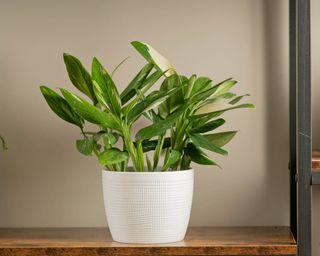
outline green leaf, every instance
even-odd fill
[[[155,150],[158,143],[158,140],[146,140],[142,142],[143,152],[149,152],[147,151]],[[167,137],[168,138],[165,138],[163,143],[162,148],[163,149],[167,148],[171,146],[171,138]]]
[[[209,89],[207,86],[205,90],[201,90],[197,92],[196,92],[190,97],[189,102],[191,104],[201,102],[206,100],[212,96],[215,91],[216,91],[217,87],[210,87]],[[207,85],[210,85],[211,83],[211,81],[209,81],[208,80]]]
[[[149,110],[154,108],[158,105],[160,104],[170,96],[163,92],[154,91],[154,92],[149,95],[143,100],[138,103],[134,106],[129,111],[127,115],[127,120],[128,124],[130,124],[137,120],[139,117]]]
[[[203,133],[216,129],[221,126],[225,123],[225,120],[220,118],[207,123],[203,125],[198,126],[190,130],[192,131],[189,132],[194,133]],[[198,123],[195,124],[198,125]]]
[[[217,88],[215,92],[213,93],[212,97],[218,97],[229,92],[229,90],[238,82],[234,80],[233,80],[230,78],[220,83],[216,86]]]
[[[119,149],[115,148],[110,148],[112,149],[108,149],[101,153],[98,158],[99,160],[100,165],[104,166],[108,165],[117,164],[127,160],[128,158],[129,157],[127,152],[125,151],[120,151]]]
[[[233,86],[233,85],[237,82],[231,79],[233,78],[230,78],[223,81],[212,87],[211,85],[211,81],[210,80],[206,82],[203,86],[204,89],[196,93],[191,97],[190,104],[192,103],[196,103],[200,101],[203,101],[208,100],[212,101],[224,94],[228,93],[228,92]]]
[[[227,155],[227,151],[226,151],[219,147],[215,145],[209,140],[205,137],[200,134],[195,133],[193,134],[189,134],[189,136],[194,144],[195,145],[198,147],[200,147],[214,152],[223,155]]]
[[[234,93],[228,92],[223,94],[219,97],[225,99],[230,99],[236,96],[236,94]]]
[[[144,128],[140,129],[136,135],[136,140],[142,140],[149,139],[155,136],[160,135],[166,132],[166,130],[170,128],[176,121],[179,116],[184,112],[187,107],[186,105],[182,106],[177,110],[165,119]]]
[[[188,143],[187,147],[185,148],[185,152],[186,154],[193,162],[204,165],[217,165],[214,161],[209,158],[203,151],[198,148],[192,143]]]
[[[167,160],[163,167],[163,170],[167,170],[170,166],[174,164],[178,161],[179,161],[181,156],[181,152],[173,149],[173,151],[172,149]]]
[[[125,58],[113,69],[113,71],[111,72],[111,76],[112,78],[115,73],[119,68],[120,66],[121,68],[122,64],[126,62],[130,57],[129,56]]]
[[[169,61],[165,58],[158,52],[149,45],[148,44],[136,41],[131,42],[131,43],[138,52],[150,63],[152,63],[156,65],[157,69],[158,69],[163,72],[165,72],[165,76],[169,77],[170,76],[176,73],[175,70]]]
[[[189,80],[186,76],[182,75],[179,75],[180,84],[187,84],[185,85],[189,84]],[[183,86],[182,91],[184,96],[187,90],[186,88],[186,91],[184,87]]]
[[[229,131],[225,132],[222,132],[218,133],[210,134],[203,135],[203,136],[215,145],[219,147],[221,147],[223,146],[232,140],[235,135],[236,135],[237,131]]]
[[[113,81],[111,77],[106,70],[101,64],[96,57],[95,59],[94,57],[92,64],[92,77],[95,82],[96,80],[96,83],[94,83],[95,87],[95,93],[97,93],[100,98],[100,100],[103,99],[103,102],[108,106],[112,113],[116,115],[116,116],[120,116],[121,114],[121,102],[120,97],[114,82]]]
[[[128,85],[120,95],[122,104],[124,104],[130,100],[136,93],[136,90],[141,88],[149,74],[154,67],[154,65],[149,63],[147,64],[146,64],[134,78]]]
[[[97,142],[102,138],[105,144],[110,145],[108,144],[113,145],[118,141],[119,135],[118,133],[114,132],[99,131],[98,133],[92,132],[94,133],[86,132],[85,133],[85,134],[89,134],[93,135],[93,140]]]
[[[92,80],[90,75],[79,60],[75,57],[69,54],[65,53],[64,52],[63,56],[66,67],[69,77],[71,81],[74,86],[93,100],[94,104],[96,104],[97,100],[94,93],[93,88]]]
[[[150,94],[143,100],[135,105],[128,113],[127,119],[129,124],[133,123],[136,120],[143,114],[159,105],[167,99],[173,95],[175,95],[172,97],[176,97],[176,96],[181,89],[181,87],[179,88],[174,88],[168,91],[155,91]]]
[[[185,151],[184,153],[181,160],[180,169],[182,170],[186,170],[190,169],[191,159],[186,153]]]
[[[197,77],[195,74],[191,76],[188,80],[188,85],[185,93],[184,96],[185,99],[189,98],[192,94],[192,93],[196,79],[197,79]]]
[[[94,80],[93,82],[93,86],[96,97],[98,101],[101,105],[101,106],[105,107],[108,112],[112,112],[111,111],[109,107],[109,103],[106,101],[107,97],[104,91],[102,91],[102,90],[98,83]]]
[[[95,141],[93,141],[93,145],[94,151],[99,152],[100,152],[100,150],[102,147],[100,144]]]
[[[218,116],[222,114],[227,111],[240,108],[255,108],[255,105],[248,103],[244,103],[246,104],[236,105],[238,106],[229,105],[232,107],[228,107],[221,109],[220,109],[210,112],[196,115],[192,116],[192,121],[194,122],[198,122],[200,126],[213,118]]]
[[[157,115],[153,109],[150,110],[147,110],[149,111],[143,113],[143,114],[146,118],[150,120],[154,123],[158,122],[159,121],[163,119],[158,115]]]
[[[114,145],[118,140],[118,134],[114,133],[106,133],[102,135],[103,140],[105,144],[107,144]]]
[[[178,92],[173,96],[169,98],[163,103],[160,105],[159,109],[159,113],[162,118],[165,118],[173,112],[180,106],[185,102],[184,97],[182,90]],[[188,85],[187,81],[186,83],[181,83],[180,77],[175,74],[165,79],[161,85],[160,90],[166,92],[171,90],[175,88],[182,88]]]
[[[60,89],[62,93],[66,100],[75,112],[78,113],[81,117],[90,122],[96,124],[100,125],[105,128],[108,129],[112,129],[121,130],[121,128],[118,123],[114,116],[110,113],[106,113],[102,111],[96,107],[92,105],[83,99],[64,89]]]
[[[212,98],[210,97],[204,101],[200,105],[197,109],[199,109],[209,104],[215,103],[222,99],[230,99],[236,96],[236,94],[229,92],[222,94],[217,97],[212,97]]]
[[[195,95],[193,94],[210,89],[212,86],[212,82],[210,78],[206,77],[200,77],[198,78],[197,78],[194,84],[191,95]]]
[[[246,96],[250,96],[250,94],[246,94],[244,95],[238,96],[234,98],[234,99],[229,102],[229,104],[233,105],[239,102],[242,98]]]
[[[2,144],[2,150],[4,151],[8,149],[8,147],[3,137],[0,135],[0,140]]]
[[[76,125],[82,129],[83,127],[83,121],[81,117],[76,113],[74,112],[70,106],[67,101],[58,94],[49,88],[45,86],[40,86],[40,89],[47,103],[53,112],[57,114],[60,118],[68,122]]]
[[[92,135],[93,140],[97,142],[98,142],[105,133],[107,133],[106,131],[102,130],[98,132],[84,132],[84,134],[88,135]]]
[[[92,140],[84,139],[80,139],[82,140],[76,140],[76,146],[79,152],[85,155],[91,155],[93,150],[94,144]]]
[[[141,87],[139,89],[144,93],[148,91],[163,75],[165,73],[158,71],[156,71],[154,72],[146,78],[144,82],[143,82]]]

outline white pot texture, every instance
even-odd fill
[[[175,242],[183,240],[188,226],[192,204],[194,177],[194,171],[191,169],[182,171],[150,172],[115,172],[106,170],[102,170],[103,190],[105,208],[108,224],[113,240],[125,243],[166,243]]]

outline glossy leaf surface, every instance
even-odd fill
[[[81,117],[90,122],[96,124],[100,125],[105,128],[115,129],[120,130],[119,124],[117,122],[114,117],[110,113],[106,113],[102,111],[96,107],[92,105],[83,99],[64,89],[60,89],[63,95],[68,103],[76,113],[78,113]]]
[[[97,100],[94,93],[93,88],[92,80],[90,75],[84,67],[80,61],[80,60],[70,54],[64,53],[63,57],[69,77],[71,81],[74,86],[93,100],[94,104],[96,104]]]
[[[227,155],[227,151],[224,150],[218,146],[214,144],[208,139],[204,136],[200,134],[195,133],[193,134],[189,134],[189,136],[193,142],[195,146],[206,149],[219,154],[223,155]]]
[[[41,86],[40,89],[45,99],[52,111],[56,114],[62,119],[68,122],[76,125],[80,127],[81,128],[83,128],[83,121],[81,117],[76,113],[73,110],[65,99],[51,89],[45,86]]]

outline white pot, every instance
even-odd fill
[[[193,194],[194,171],[192,169],[183,171],[149,172],[116,172],[104,170],[102,172],[104,203],[108,224],[113,240],[125,243],[166,243],[175,242],[183,240],[187,229],[190,216]]]

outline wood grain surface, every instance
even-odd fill
[[[227,255],[231,256],[240,255],[250,255],[254,256],[259,255],[296,255],[297,250],[296,243],[288,227],[200,227],[196,228],[189,228],[185,240],[180,242],[167,244],[125,244],[113,242],[108,229],[104,228],[30,228],[25,229],[21,228],[0,228],[0,256],[100,256],[104,255],[113,256],[184,256]]]
[[[313,150],[312,155],[312,169],[316,171],[320,171],[320,150]]]

